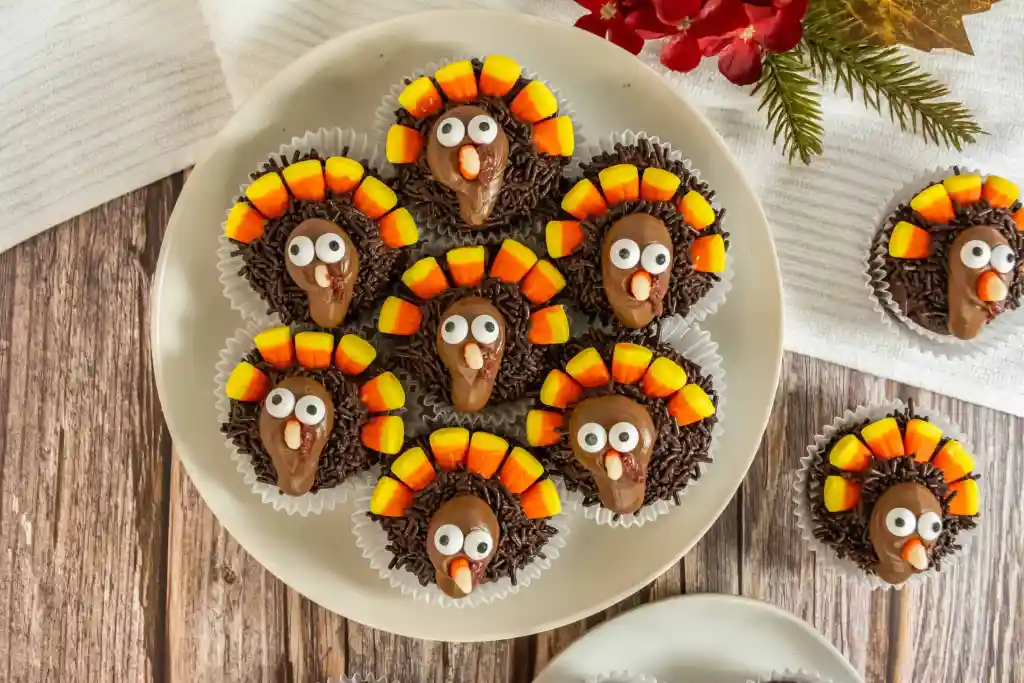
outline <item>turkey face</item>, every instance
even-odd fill
[[[483,580],[484,571],[493,558],[500,539],[500,529],[496,515],[487,503],[475,495],[465,494],[454,497],[441,505],[431,518],[428,529],[427,539],[429,559],[435,570],[435,578],[439,587],[445,594],[455,598],[462,598],[472,592]]]
[[[647,471],[653,451],[656,434],[652,418],[646,408],[631,398],[619,395],[608,395],[585,399],[573,407],[569,420],[568,432],[574,455],[594,477],[602,505],[615,513],[628,514],[637,511],[643,504]]]
[[[670,233],[662,221],[648,214],[636,212],[616,221],[606,233],[602,248],[602,283],[609,304],[615,316],[624,326],[634,329],[644,327],[664,312],[664,302],[671,275],[673,245]]]
[[[869,538],[879,559],[876,569],[880,578],[892,584],[901,584],[914,574],[927,570],[930,565],[929,552],[941,534],[943,526],[942,507],[937,498],[924,486],[911,482],[896,485],[885,491],[879,498],[872,509],[869,525]]]
[[[971,339],[977,336],[983,327],[1002,311],[1017,264],[1018,256],[1000,231],[995,226],[981,225],[963,230],[955,239],[948,251],[948,300],[949,330],[955,336],[961,339]]]
[[[439,356],[450,373],[452,401],[456,411],[470,413],[480,411],[489,401],[505,350],[506,322],[501,312],[487,300],[479,297],[465,297],[452,303],[442,314],[437,332],[436,345]]]
[[[318,381],[308,377],[290,377],[277,384],[264,400],[259,419],[260,438],[275,466],[278,487],[288,495],[301,495],[310,491],[314,482],[319,460],[333,427],[334,407],[331,396]]]
[[[460,106],[451,109],[440,116],[429,133],[426,151],[427,162],[434,179],[455,193],[463,220],[471,226],[478,227],[487,222],[498,198],[509,156],[509,142],[504,130],[485,109],[475,106]]]
[[[289,236],[286,248],[286,268],[292,280],[306,292],[310,316],[314,323],[325,328],[334,328],[342,323],[349,308],[360,265],[359,256],[351,239],[345,231],[332,222],[322,219],[307,219],[298,225]]]

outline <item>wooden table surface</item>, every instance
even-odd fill
[[[180,174],[119,198],[0,255],[0,682],[146,681],[196,683],[235,681],[313,682],[345,673],[373,672],[409,683],[530,681],[554,655],[599,623],[640,604],[679,593],[714,592],[740,594],[772,602],[810,622],[845,654],[867,681],[939,683],[1024,680],[1024,420],[899,385],[805,357],[787,354],[773,412],[760,451],[740,490],[710,532],[676,567],[619,605],[579,623],[533,637],[483,644],[450,644],[412,640],[369,629],[318,607],[281,583],[250,558],[218,524],[174,456],[155,390],[148,339],[149,291],[165,224],[184,180]],[[987,464],[983,488],[988,513],[975,549],[960,565],[917,588],[885,593],[853,588],[827,573],[800,541],[792,519],[790,500],[796,466],[810,435],[844,408],[895,396],[910,397],[946,412],[972,435]]]

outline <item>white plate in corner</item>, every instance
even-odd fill
[[[808,624],[795,616],[767,603],[732,595],[694,594],[660,601],[634,609],[602,625],[568,647],[544,669],[534,683],[580,683],[597,675],[624,670],[653,677],[664,683],[744,683],[780,670],[804,670],[836,683],[864,683],[856,671],[828,641]]]
[[[782,358],[782,307],[779,268],[765,215],[734,159],[708,122],[658,75],[626,51],[576,28],[521,14],[474,11],[445,11],[405,16],[337,37],[294,62],[248,100],[226,125],[188,179],[169,222],[152,290],[151,337],[158,392],[174,445],[196,487],[221,523],[256,560],[298,592],[331,610],[369,626],[404,635],[435,640],[482,641],[522,636],[568,624],[612,605],[660,575],[701,538],[731,499],[754,457],[772,407]],[[579,518],[561,557],[541,579],[510,599],[474,609],[444,609],[409,600],[380,579],[360,555],[349,527],[350,505],[341,505],[329,514],[306,518],[277,513],[248,490],[232,464],[218,429],[211,386],[217,354],[242,320],[222,295],[214,258],[222,221],[242,182],[281,143],[320,127],[337,125],[371,133],[375,110],[393,83],[425,63],[461,54],[508,54],[552,83],[570,100],[590,140],[619,129],[643,130],[673,144],[694,162],[728,211],[731,251],[738,267],[727,303],[704,324],[719,344],[729,388],[725,430],[716,460],[686,495],[683,508],[639,529],[608,529]]]

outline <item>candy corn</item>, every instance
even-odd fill
[[[424,143],[422,135],[417,131],[411,128],[394,123],[388,130],[385,143],[385,151],[388,162],[394,164],[403,164],[414,163],[419,159]]]
[[[422,319],[422,313],[418,306],[397,297],[391,296],[385,300],[380,312],[378,322],[378,330],[383,333],[404,336],[412,335],[419,329]]]
[[[324,200],[326,187],[323,167],[319,159],[309,159],[289,165],[282,172],[283,178],[293,196],[297,199],[315,201],[320,201]]]
[[[225,393],[230,399],[247,402],[254,402],[262,400],[268,392],[270,383],[268,377],[253,365],[243,361],[234,368],[226,384]]]
[[[700,421],[714,415],[716,410],[713,401],[701,387],[695,384],[687,384],[670,398],[667,408],[669,412],[680,426],[686,426]]]
[[[1024,207],[1015,212],[1013,216],[1018,231],[1024,231]]]
[[[716,273],[725,271],[726,259],[724,239],[719,233],[697,238],[692,244],[690,250],[690,256],[692,265],[695,271]]]
[[[956,496],[950,501],[948,510],[950,514],[961,516],[972,516],[978,514],[980,506],[980,491],[976,480],[972,479],[969,479],[954,483],[949,486],[949,494]]]
[[[943,433],[941,429],[932,423],[921,419],[912,419],[906,424],[904,439],[904,450],[905,454],[913,456],[916,462],[923,463],[930,461],[940,440],[942,439]]]
[[[532,519],[540,519],[553,517],[561,512],[561,505],[556,486],[549,478],[538,482],[521,494],[520,503],[525,515]]]
[[[630,343],[620,342],[615,345],[613,353],[612,366],[612,376],[616,382],[624,384],[633,384],[640,381],[644,375],[653,357],[653,352],[646,347]]]
[[[1017,201],[1020,195],[1019,187],[1012,182],[998,176],[988,176],[984,185],[982,195],[989,203],[992,207],[999,208],[1009,208]]]
[[[530,317],[530,327],[528,333],[528,338],[531,343],[541,345],[562,344],[568,341],[570,334],[569,321],[564,309],[561,305],[555,305],[533,312]]]
[[[453,470],[466,461],[469,448],[470,436],[469,429],[452,427],[435,430],[429,436],[430,447],[437,465],[445,470]]]
[[[466,102],[478,98],[478,88],[475,74],[471,61],[463,60],[449,64],[437,70],[433,76],[450,102]]]
[[[639,170],[634,164],[618,164],[607,167],[599,172],[599,180],[602,192],[608,204],[613,205],[623,201],[638,200],[640,191],[639,184]]]
[[[873,454],[855,434],[848,434],[840,439],[829,453],[829,462],[834,466],[845,471],[862,471],[868,468]]]
[[[393,372],[384,372],[360,387],[360,399],[369,411],[374,413],[395,410],[405,406],[405,393],[401,383]]]
[[[398,97],[399,104],[416,118],[420,119],[438,112],[442,108],[443,104],[441,97],[430,78],[426,76],[422,76],[408,83]]]
[[[552,116],[557,112],[557,100],[546,84],[538,80],[534,80],[527,84],[516,96],[510,104],[510,110],[513,116],[528,123],[535,123]]]
[[[402,282],[414,293],[423,300],[429,299],[447,290],[449,286],[443,271],[434,257],[424,257],[416,262],[405,271],[401,277]]]
[[[413,447],[408,449],[392,463],[391,472],[403,483],[413,490],[420,491],[436,478],[436,470],[421,447]]]
[[[246,190],[246,196],[261,214],[268,218],[275,218],[283,215],[289,206],[290,200],[288,193],[281,178],[278,174],[272,172],[264,175],[252,182]]]
[[[398,453],[404,441],[404,422],[400,416],[386,415],[380,415],[372,418],[363,425],[361,432],[361,441],[369,449],[382,453],[392,455]]]
[[[394,191],[380,180],[372,176],[366,176],[353,196],[353,202],[357,210],[374,220],[378,219],[397,205],[397,196]]]
[[[419,231],[414,219],[408,209],[400,207],[381,218],[378,225],[382,241],[390,248],[399,248],[415,244],[419,239]]]
[[[691,190],[680,199],[677,206],[686,223],[696,230],[700,231],[711,225],[715,220],[715,214],[714,210],[705,198],[698,192]]]
[[[325,176],[328,187],[335,193],[345,193],[353,191],[359,184],[365,172],[363,166],[358,161],[345,157],[335,157],[328,158],[325,164]]]
[[[533,128],[533,143],[538,152],[554,156],[562,156],[571,157],[574,151],[575,142],[573,125],[571,119],[566,116],[558,116],[535,124]]]
[[[551,221],[546,224],[545,233],[546,245],[549,256],[555,259],[562,258],[569,255],[582,244],[584,237],[579,221]]]
[[[876,457],[883,459],[889,459],[905,455],[902,435],[895,419],[891,417],[874,422],[866,426],[860,431],[865,442]]]
[[[225,224],[225,233],[228,238],[247,244],[262,237],[264,229],[264,218],[246,202],[238,202],[231,209]]]
[[[561,206],[566,212],[578,219],[583,220],[590,216],[597,216],[602,214],[607,210],[608,206],[605,200],[595,185],[588,179],[584,178],[571,188],[562,199]]]
[[[889,254],[895,258],[919,259],[928,257],[931,250],[931,237],[929,232],[906,221],[901,221],[894,227],[889,240]]]
[[[476,147],[471,145],[464,145],[459,150],[458,156],[459,164],[459,169],[462,177],[468,180],[475,180],[479,175],[481,166],[480,157]]]
[[[547,374],[540,391],[540,402],[551,407],[564,409],[574,404],[580,399],[583,389],[572,377],[557,369],[553,369]]]
[[[478,285],[484,279],[486,268],[486,250],[484,246],[472,246],[453,249],[447,252],[446,259],[449,271],[454,282],[459,287],[469,287]]]
[[[929,187],[917,194],[910,202],[911,208],[927,220],[934,223],[948,223],[954,220],[955,216],[951,200],[943,184],[937,184]]]
[[[412,502],[413,495],[412,491],[400,482],[386,476],[379,480],[371,496],[370,507],[370,512],[377,515],[391,517],[401,517],[406,509]]]
[[[650,167],[644,170],[641,184],[640,195],[642,200],[651,201],[671,201],[681,183],[680,177],[666,170],[655,167]]]
[[[528,300],[537,305],[547,302],[565,287],[566,281],[564,277],[556,267],[549,261],[541,260],[531,269],[521,284],[521,291]]]
[[[955,440],[949,440],[933,458],[932,464],[943,472],[946,483],[960,480],[974,469],[974,462],[961,443]]]
[[[540,462],[530,453],[521,447],[516,446],[512,450],[507,459],[501,468],[499,479],[512,494],[521,494],[544,473],[544,469]]]
[[[607,386],[612,381],[608,368],[595,347],[589,347],[579,352],[566,363],[566,372],[582,386],[588,388]]]
[[[641,387],[643,392],[650,397],[659,398],[667,397],[680,390],[686,384],[687,376],[683,368],[669,358],[659,357],[653,361],[644,376]]]
[[[376,350],[369,342],[353,334],[346,334],[341,339],[335,352],[335,364],[345,375],[357,375],[363,372],[376,358]]]
[[[1008,287],[997,272],[989,270],[983,273],[978,277],[976,287],[978,296],[982,301],[989,302],[997,302],[1005,300],[1009,293]]]
[[[982,195],[982,177],[974,174],[953,175],[944,180],[943,184],[949,196],[961,206],[966,206],[974,203],[980,200]]]
[[[491,277],[507,283],[518,283],[534,265],[537,261],[537,256],[526,246],[512,239],[505,239],[502,244],[495,258],[490,271]]]
[[[484,95],[495,96],[501,96],[506,94],[517,84],[522,68],[513,60],[507,57],[498,55],[490,55],[484,60],[479,85],[481,91]]]
[[[280,326],[261,332],[254,337],[254,342],[264,360],[274,367],[280,369],[290,368],[294,363],[295,356],[292,342],[290,329],[286,326]]]
[[[488,432],[478,431],[473,433],[470,440],[467,465],[469,470],[477,473],[486,478],[491,478],[497,471],[502,462],[510,444],[504,439]]]
[[[334,349],[334,339],[332,334],[325,332],[314,332],[308,331],[295,334],[295,348],[298,364],[302,367],[308,369],[322,369],[330,366]]]
[[[561,439],[560,430],[564,423],[564,417],[562,413],[539,410],[530,410],[527,415],[526,422],[526,431],[528,444],[535,447],[552,445],[558,443]]]
[[[861,495],[861,486],[838,475],[833,475],[826,478],[824,486],[823,499],[826,509],[830,512],[840,512],[852,509],[859,503]]]

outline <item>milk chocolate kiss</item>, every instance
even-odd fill
[[[869,525],[869,538],[879,559],[875,568],[880,578],[891,584],[903,583],[914,574],[924,571],[930,566],[929,552],[934,545],[942,529],[942,510],[940,502],[927,488],[919,484],[910,482],[893,486],[882,494],[872,510]]]
[[[456,411],[470,413],[480,411],[487,403],[492,393],[495,380],[501,365],[505,347],[506,323],[500,311],[487,300],[479,297],[465,297],[455,301],[443,312],[437,332],[436,345],[439,356],[450,373],[452,401]]]
[[[309,312],[314,323],[325,328],[337,327],[343,322],[350,305],[360,266],[360,260],[354,244],[346,232],[331,221],[316,218],[305,220],[296,227],[289,236],[286,248],[286,268],[292,280],[307,293]]]
[[[973,339],[1002,309],[1016,265],[1016,257],[1002,233],[994,226],[982,225],[969,228],[959,233],[948,250],[948,322],[949,332],[960,339]],[[994,266],[1005,264],[1008,257],[1013,259],[1005,273],[999,272]]]
[[[264,401],[259,418],[259,436],[275,466],[278,487],[288,495],[301,495],[310,491],[314,482],[319,459],[333,427],[334,407],[331,396],[318,381],[308,377],[290,377],[277,384]]]
[[[673,245],[670,233],[662,221],[648,214],[636,213],[624,217],[614,223],[605,235],[601,255],[603,288],[614,315],[624,326],[634,329],[644,327],[664,312],[663,304],[671,275]]]
[[[573,407],[569,420],[569,435],[574,455],[594,477],[602,505],[615,513],[626,514],[636,512],[643,504],[647,472],[656,437],[653,421],[646,408],[631,398],[619,395],[607,395],[583,400]]]
[[[463,220],[471,227],[479,227],[488,220],[498,198],[509,156],[509,141],[503,129],[483,108],[475,106],[458,106],[447,111],[439,117],[430,130],[426,151],[427,162],[434,179],[455,192]]]
[[[427,534],[428,556],[435,570],[436,581],[439,587],[445,594],[455,598],[464,597],[483,581],[484,570],[492,560],[500,539],[500,529],[496,515],[489,505],[479,497],[471,494],[463,494],[448,500],[435,512],[430,521]]]

